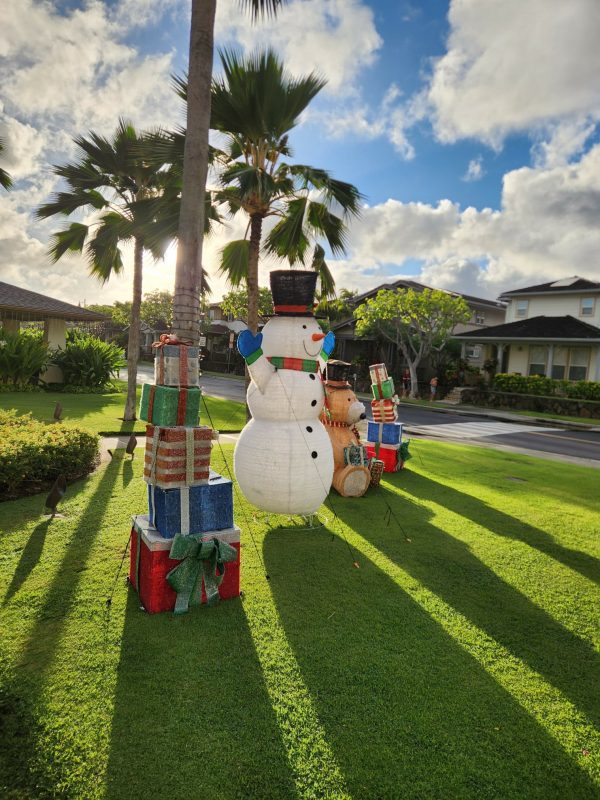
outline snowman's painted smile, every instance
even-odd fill
[[[318,348],[316,352],[315,353],[311,353],[311,352],[307,350],[305,342],[303,340],[303,347],[306,353],[313,358],[318,356],[320,352],[321,348],[320,343]]]

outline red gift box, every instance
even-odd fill
[[[168,557],[173,541],[166,539],[151,525],[147,516],[139,515],[133,517],[133,525],[131,535],[130,564],[129,579],[131,584],[138,592],[141,603],[148,613],[157,613],[174,610],[177,595],[166,579],[168,573],[182,561]],[[228,529],[203,533],[202,539],[208,541],[214,538],[227,542],[238,551],[237,560],[225,564],[224,577],[218,589],[221,600],[240,596],[240,530],[236,527]],[[206,603],[206,593],[203,585],[201,602]]]
[[[382,399],[380,400],[373,400],[371,403],[373,418],[376,422],[394,422],[397,418],[396,405],[392,399]]]
[[[367,442],[366,445],[368,459],[377,458],[384,462],[384,473],[397,472],[403,468],[404,463],[400,458],[399,453],[400,445],[379,445],[379,452],[376,456],[375,444]]]
[[[208,483],[212,440],[217,434],[208,426],[186,427],[166,427],[146,425],[146,444],[144,474],[144,481],[163,488],[190,486]]]

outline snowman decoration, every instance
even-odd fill
[[[252,417],[241,433],[234,452],[234,471],[243,494],[255,506],[273,513],[311,515],[315,513],[329,493],[333,476],[334,464],[332,446],[327,432],[319,419],[324,403],[324,392],[320,375],[335,344],[334,333],[324,334],[313,314],[317,273],[313,271],[281,270],[270,273],[271,287],[274,304],[274,315],[265,325],[262,332],[254,336],[248,329],[238,336],[238,349],[245,360],[252,380],[247,391],[247,401]]]

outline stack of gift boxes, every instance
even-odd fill
[[[239,595],[240,551],[240,532],[233,522],[232,482],[209,469],[212,440],[218,435],[209,427],[199,425],[201,391],[199,387],[199,348],[184,345],[174,337],[163,336],[156,349],[155,364],[155,385],[143,384],[139,418],[147,422],[144,470],[144,479],[148,485],[148,515],[134,515],[131,542],[130,582],[138,592],[143,607],[150,613],[173,610],[184,613],[190,605],[206,602],[210,603]]]
[[[373,399],[371,403],[373,416],[373,421],[368,421],[367,448],[367,456],[371,459],[379,459],[384,463],[384,472],[395,472],[403,468],[402,431],[402,423],[397,422],[397,407],[398,399],[396,395],[393,380],[388,374],[386,364],[377,364],[369,366],[372,388]]]

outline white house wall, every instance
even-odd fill
[[[520,345],[516,344],[511,344],[510,347],[508,367],[508,373],[519,373],[523,375],[528,375],[529,347],[527,344]]]
[[[524,296],[511,299],[506,312],[506,322],[509,323],[538,316],[557,317],[569,315],[584,322],[600,327],[600,293],[567,294],[552,295]],[[590,297],[595,298],[594,314],[590,316],[581,316],[581,299]],[[528,300],[528,307],[526,316],[516,317],[517,302]]]

